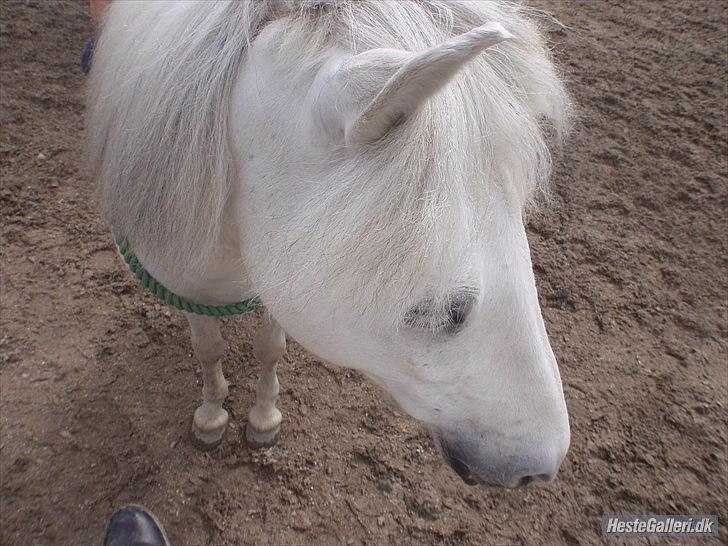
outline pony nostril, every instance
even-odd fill
[[[519,479],[516,484],[516,487],[525,487],[527,486],[534,481],[535,481],[535,477],[530,475],[528,476],[524,476]]]
[[[551,482],[553,478],[551,474],[541,473],[543,474],[528,475],[520,477],[515,483],[515,487],[519,488],[521,487],[525,487],[533,483],[547,483]]]

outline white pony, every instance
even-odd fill
[[[285,350],[285,331],[322,359],[359,370],[386,389],[406,412],[430,426],[441,454],[468,483],[513,487],[553,479],[569,445],[568,419],[558,371],[539,308],[523,218],[524,209],[545,186],[551,165],[544,132],[559,134],[567,119],[568,99],[529,12],[508,2],[419,0],[385,1],[308,0],[189,2],[113,2],[96,48],[90,83],[89,140],[92,175],[99,181],[105,217],[125,237],[143,266],[167,288],[198,303],[225,304],[260,295],[268,316],[253,345],[262,370],[247,427],[248,439],[259,444],[272,442],[280,428],[276,363]],[[203,403],[193,415],[193,434],[202,442],[215,445],[227,427],[228,415],[221,405],[229,392],[219,363],[225,347],[215,318],[188,315],[193,345],[204,375]]]

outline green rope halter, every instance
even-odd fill
[[[117,249],[129,269],[141,283],[145,287],[158,298],[164,302],[181,310],[201,315],[214,316],[226,316],[247,313],[261,306],[261,300],[257,297],[247,299],[237,303],[225,305],[205,305],[192,302],[168,290],[149,274],[129,248],[124,237],[118,234],[114,234],[114,238]]]

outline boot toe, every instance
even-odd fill
[[[129,505],[123,507],[113,514],[108,523],[103,546],[170,546],[162,527],[153,514],[141,506]]]

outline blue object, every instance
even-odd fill
[[[90,71],[92,63],[92,58],[95,45],[96,41],[96,33],[94,32],[86,41],[80,59],[81,68],[85,74],[88,74]]]

